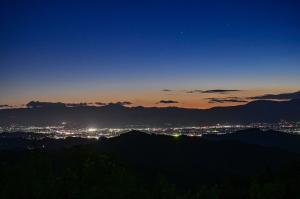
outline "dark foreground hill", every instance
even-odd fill
[[[139,132],[131,132],[121,136],[107,140],[103,140],[100,144],[97,145],[97,149],[114,155],[119,158],[139,168],[144,168],[154,170],[164,170],[170,172],[170,176],[177,176],[182,175],[188,181],[193,179],[197,181],[203,180],[216,179],[223,175],[245,175],[254,173],[267,167],[276,169],[283,165],[287,162],[294,159],[298,159],[299,155],[276,148],[265,147],[253,144],[247,144],[237,141],[225,140],[213,141],[205,139],[185,136],[177,137],[144,134]]]
[[[86,127],[91,125],[103,127],[119,127],[140,125],[145,126],[187,126],[192,125],[224,123],[241,123],[264,122],[277,122],[281,120],[296,121],[300,121],[300,99],[294,99],[289,101],[281,101],[283,102],[262,100],[250,102],[244,105],[225,107],[219,107],[207,109],[189,109],[173,107],[162,108],[154,107],[128,107],[117,104],[110,104],[102,107],[88,106],[67,107],[62,103],[52,103],[34,102],[34,106],[31,105],[26,108],[0,110],[0,126],[16,124],[23,125],[57,125],[65,122],[71,126],[77,126]]]
[[[290,152],[284,149],[262,146],[255,144],[248,144],[235,140],[212,140],[192,137],[171,137],[146,134],[134,131],[112,139],[102,139],[83,144],[79,142],[75,143],[73,139],[63,141],[69,147],[62,147],[61,142],[57,148],[52,146],[56,144],[47,140],[43,143],[46,147],[34,150],[8,150],[0,152],[0,197],[5,198],[171,198],[231,198],[266,198],[300,198],[300,193],[298,186],[300,179],[299,153]],[[35,146],[40,146],[42,140],[38,140]],[[49,145],[52,150],[47,150]]]
[[[281,133],[283,132],[273,131],[274,130],[263,131],[259,129],[246,129],[248,130],[244,130],[238,131],[230,134],[220,135],[222,136],[210,134],[203,135],[203,138],[207,140],[221,141],[236,141],[249,144],[254,144],[267,147],[273,147],[278,148],[289,151],[294,152],[300,153],[300,136],[295,134]]]

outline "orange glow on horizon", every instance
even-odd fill
[[[11,101],[10,105],[15,105],[19,107],[23,106],[30,101],[52,102],[75,103],[93,103],[97,102],[108,103],[114,103],[122,101],[127,101],[132,102],[132,106],[157,107],[173,107],[192,108],[205,109],[213,107],[226,106],[234,106],[244,104],[248,102],[235,102],[213,103],[209,103],[209,98],[219,98],[238,97],[245,100],[252,101],[247,98],[253,96],[258,96],[266,94],[276,94],[288,92],[296,92],[293,90],[284,88],[282,89],[278,89],[242,90],[237,92],[227,93],[219,94],[221,93],[188,93],[183,90],[172,90],[172,92],[164,92],[160,90],[159,91],[155,90],[131,91],[130,90],[126,91],[125,90],[116,92],[87,92],[83,94],[75,93],[72,94],[68,93],[70,95],[59,96],[62,94],[52,95],[42,95],[33,97]],[[157,103],[161,100],[169,100],[176,101],[179,103],[165,103],[167,104]],[[4,105],[8,103],[3,102]]]

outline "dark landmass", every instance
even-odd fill
[[[259,129],[245,129],[247,130],[243,130],[228,134],[221,135],[205,134],[203,135],[203,139],[209,140],[222,141],[236,141],[249,144],[253,144],[262,146],[267,147],[273,147],[278,148],[289,151],[294,152],[300,153],[300,136],[295,134],[291,134],[270,130],[266,131],[262,131]]]
[[[56,139],[45,137],[45,135],[43,134],[24,132],[13,132],[11,133],[0,133],[0,150],[18,151],[31,150],[59,150],[69,148],[76,146],[84,145],[96,142],[96,140],[94,139],[89,139],[77,138],[69,137],[65,139]]]
[[[280,100],[295,99],[299,99],[300,97],[300,91],[296,91],[298,92],[289,93],[273,94],[266,94],[266,95],[250,97],[249,99],[256,99],[254,100],[261,99],[269,100],[272,99]]]
[[[0,145],[2,149],[0,153],[0,198],[171,198],[231,198],[262,198],[267,199],[282,198],[300,198],[300,192],[298,188],[300,181],[300,153],[296,149],[291,150],[287,145],[299,143],[299,138],[292,135],[272,131],[262,132],[257,129],[250,129],[232,134],[216,136],[207,136],[203,138],[182,136],[178,137],[145,134],[141,132],[133,131],[111,139],[88,140],[75,138],[60,140],[41,139],[33,140],[4,136],[0,136]],[[16,150],[9,149],[3,150],[3,145],[8,139],[22,141],[27,144],[34,143],[35,148],[20,147]],[[275,145],[268,143],[269,138]]]
[[[137,168],[143,168],[155,171],[162,171],[169,174],[174,178],[175,176],[180,177],[180,182],[191,182],[193,179],[196,182],[217,179],[224,175],[244,175],[253,174],[267,167],[273,169],[277,169],[290,161],[299,159],[299,154],[286,151],[276,147],[266,147],[255,144],[249,144],[234,140],[222,140],[214,141],[206,139],[185,136],[175,137],[156,135],[151,135],[138,132],[131,132],[121,136],[106,140],[102,140],[101,143],[97,145],[97,149],[104,152],[112,154]],[[185,181],[181,179],[186,178]]]
[[[64,122],[73,127],[76,126],[86,127],[90,125],[102,127],[149,126],[182,126],[205,125],[220,123],[236,123],[241,124],[257,122],[277,122],[281,120],[296,121],[300,121],[300,99],[295,99],[288,101],[274,101],[262,100],[250,102],[248,104],[228,107],[218,107],[207,109],[189,109],[174,107],[159,108],[155,107],[150,108],[144,107],[127,107],[120,104],[109,104],[101,107],[91,106],[81,106],[69,107],[62,103],[29,102],[28,108],[10,109],[6,109],[0,110],[0,125],[3,126],[14,124],[25,125],[58,125]]]

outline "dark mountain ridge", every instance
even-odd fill
[[[279,169],[288,163],[300,160],[299,151],[295,153],[286,148],[289,143],[284,141],[274,146],[268,146],[263,143],[255,143],[256,135],[258,131],[254,129],[245,131],[246,134],[252,133],[254,138],[247,142],[236,139],[222,139],[223,135],[221,135],[219,140],[215,140],[203,138],[182,136],[178,137],[142,133],[137,131],[133,131],[114,138],[100,140],[100,143],[95,145],[98,151],[109,153],[137,169],[146,169],[148,173],[152,173],[160,172],[167,173],[170,178],[175,179],[180,179],[180,183],[185,184],[188,180],[190,184],[192,181],[197,182],[215,180],[228,175],[251,175],[268,168],[275,170]],[[282,137],[273,136],[272,140],[278,140],[284,137],[282,132]],[[299,137],[294,143],[300,144]],[[260,137],[264,137],[264,132],[262,132]],[[238,132],[239,135],[244,132]]]
[[[0,150],[0,178],[2,187],[1,192],[1,198],[115,198],[168,198],[180,198],[184,199],[209,198],[235,199],[246,198],[262,198],[271,199],[299,198],[299,154],[272,147],[265,147],[254,144],[248,144],[235,140],[213,140],[196,137],[154,135],[133,131],[115,138],[95,140],[73,139],[75,138],[60,140],[51,139],[35,140],[26,140],[5,134],[0,139],[0,143],[6,144],[9,139],[11,144],[15,140],[26,145],[33,141],[33,146],[45,146],[45,147],[21,149],[17,150]],[[257,134],[257,129],[252,129],[243,132],[248,136]],[[15,136],[24,136],[21,132]]]
[[[52,105],[48,106],[36,106],[32,108],[4,109],[0,110],[0,125],[4,126],[13,124],[28,125],[54,125],[66,122],[72,126],[81,126],[85,127],[91,125],[102,127],[119,127],[139,125],[146,126],[163,126],[202,125],[221,123],[240,123],[263,122],[277,122],[281,120],[300,121],[300,99],[294,99],[289,101],[272,101],[262,100],[254,101],[244,105],[225,107],[216,107],[208,109],[192,109],[173,107],[157,108],[159,107],[128,107],[117,104],[110,104],[102,107],[88,106],[65,107],[60,104],[57,106]]]
[[[287,151],[296,152],[300,154],[300,137],[299,135],[284,133],[277,131],[270,130],[266,131],[263,131],[259,129],[245,129],[247,130],[243,130],[228,134],[220,135],[206,134],[202,136],[202,138],[207,140],[222,141],[237,141],[242,143],[260,145],[260,146],[269,147],[273,147],[282,149]]]
[[[74,138],[58,140],[49,138],[34,140],[28,140],[23,138],[23,133],[16,133],[16,136],[22,136],[18,138],[9,135],[9,133],[0,137],[0,151],[24,151],[29,150],[55,151],[75,147],[80,147],[82,151],[89,150],[93,150],[99,153],[106,153],[137,169],[147,170],[147,173],[152,173],[160,172],[167,173],[169,177],[181,179],[181,183],[185,183],[185,180],[198,182],[220,178],[224,175],[249,175],[263,170],[268,167],[275,170],[279,169],[288,163],[300,160],[300,152],[299,148],[289,148],[289,145],[294,146],[299,145],[300,141],[300,137],[286,134],[279,132],[263,132],[257,129],[251,129],[227,135],[196,137],[189,137],[185,136],[175,137],[163,135],[149,134],[137,131],[133,131],[114,138],[101,138],[97,140]]]

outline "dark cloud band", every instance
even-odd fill
[[[157,102],[157,104],[171,104],[180,103],[178,101],[170,100],[159,100],[161,101]]]
[[[226,93],[235,92],[241,91],[242,90],[227,89],[214,89],[212,90],[191,90],[186,92],[189,93],[218,93],[222,94]]]
[[[242,103],[249,102],[241,98],[235,97],[230,97],[228,98],[207,98],[209,104],[210,103]]]

